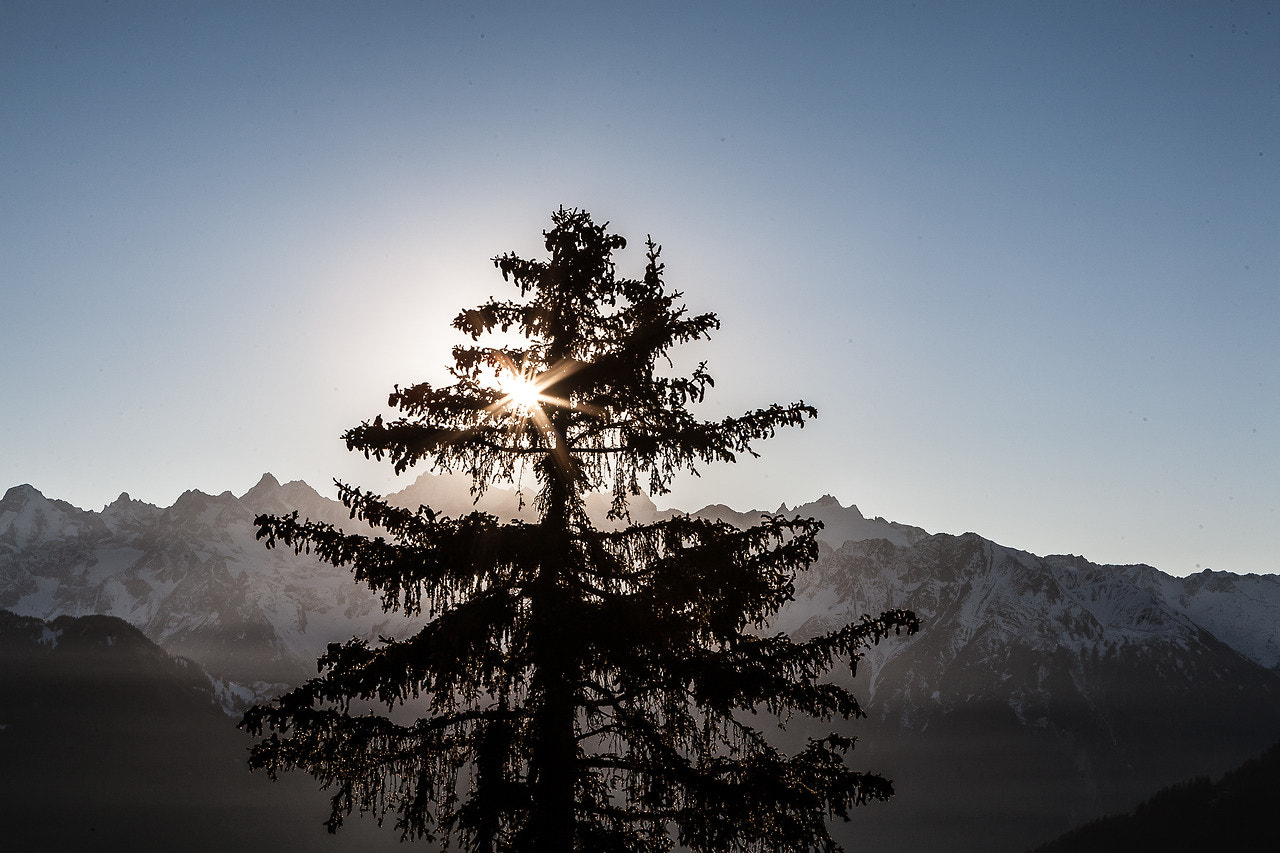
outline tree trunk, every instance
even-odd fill
[[[532,827],[533,853],[571,853],[575,848],[575,824],[577,739],[575,690],[577,658],[570,639],[569,606],[572,593],[564,577],[571,569],[573,550],[569,527],[572,499],[572,475],[558,467],[551,454],[544,461],[548,467],[546,485],[547,506],[542,521],[547,549],[531,599],[533,660],[536,670],[533,679],[534,692],[539,705],[535,718],[535,741],[531,762],[534,775]]]

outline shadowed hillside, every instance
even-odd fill
[[[195,663],[168,655],[123,621],[109,616],[61,617],[48,623],[0,610],[0,809],[5,850],[163,851],[369,851],[398,849],[394,831],[376,831],[371,821],[355,821],[341,837],[328,836],[321,824],[328,810],[313,781],[290,778],[273,785],[261,774],[251,776],[244,765],[248,740],[219,706],[207,676]]]
[[[1035,853],[1126,853],[1146,849],[1190,853],[1209,850],[1280,850],[1280,742],[1258,757],[1223,775],[1216,783],[1204,776],[1164,789],[1128,814],[1107,817],[1072,831],[1057,840],[1036,849]]]

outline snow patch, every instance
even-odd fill
[[[206,676],[223,713],[237,719],[249,708],[255,704],[265,701],[290,689],[289,684],[269,682],[255,682],[251,684],[238,683],[217,678],[205,672]]]
[[[7,609],[19,615],[45,619],[56,615],[59,599],[58,592],[60,585],[59,579],[42,576],[32,576],[31,580],[36,584],[36,590],[22,597]]]
[[[43,626],[41,635],[37,641],[41,645],[46,646],[51,649],[56,648],[62,631],[50,627],[46,625]]]

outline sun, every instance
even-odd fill
[[[517,371],[501,370],[497,377],[498,390],[505,395],[499,404],[515,413],[526,417],[531,416],[540,411],[543,398],[537,383],[534,378]]]

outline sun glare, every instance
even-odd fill
[[[525,416],[531,415],[540,408],[541,396],[538,386],[532,378],[516,372],[502,371],[498,377],[498,389],[506,396],[503,403],[508,409]]]

